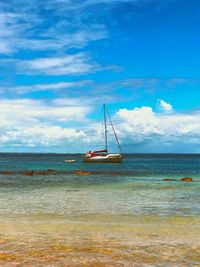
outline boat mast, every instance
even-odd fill
[[[111,118],[107,109],[104,103],[105,114],[106,112],[108,116],[108,120],[109,119],[114,135],[116,140],[120,151],[122,154],[121,144],[120,146],[119,140],[115,131],[114,125],[113,124],[111,120]]]
[[[103,104],[104,112],[104,124],[105,138],[105,148],[107,151],[107,127],[106,114],[106,108],[105,104]]]

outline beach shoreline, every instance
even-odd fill
[[[106,215],[98,214],[93,214],[81,216],[68,217],[60,215],[43,214],[29,216],[21,215],[1,218],[0,229],[0,239],[1,251],[0,256],[1,266],[108,266],[198,266],[200,259],[199,251],[200,249],[200,217],[169,216],[169,217],[156,215],[150,216]],[[34,265],[30,264],[34,261]]]

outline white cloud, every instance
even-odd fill
[[[30,5],[25,4],[24,6],[19,3],[19,5],[15,10],[15,4],[6,6],[9,11],[3,11],[3,7],[0,16],[0,54],[12,54],[22,49],[29,50],[52,51],[57,52],[66,51],[66,49],[75,48],[83,48],[90,42],[107,38],[107,32],[104,25],[96,24],[94,23],[85,27],[85,25],[81,23],[77,24],[75,20],[73,25],[71,17],[76,17],[70,13],[63,13],[58,20],[49,20],[47,24],[46,17],[43,16],[40,11],[41,7],[39,7],[37,3],[33,1]],[[49,6],[50,18],[56,16],[56,10],[59,5],[63,8],[63,3],[58,3],[57,8],[51,10],[51,3],[45,3],[44,8],[48,9],[48,4]],[[66,2],[64,6],[69,7]]]
[[[70,10],[77,11],[84,10],[86,8],[97,5],[101,4],[108,5],[112,5],[116,3],[120,3],[137,2],[142,0],[84,0],[82,1],[77,3],[74,1],[68,1],[68,5],[66,6],[65,6],[64,10]],[[64,1],[60,0],[50,0],[50,3],[55,5],[55,3],[61,3]],[[60,7],[61,9],[61,6]]]
[[[171,104],[169,103],[168,103],[162,99],[160,99],[158,103],[158,108],[162,111],[168,113],[173,111],[173,108]]]
[[[104,4],[110,4],[122,2],[122,3],[129,2],[135,2],[139,0],[87,0],[83,2],[83,5],[89,5]]]
[[[0,13],[0,54],[9,54],[13,52],[14,52],[15,48],[14,47],[13,39],[16,38],[17,35],[19,31],[18,27],[15,26],[15,24],[18,20],[19,18],[13,14],[7,13]]]
[[[84,106],[80,104],[76,106],[68,105],[67,102],[62,105],[56,105],[54,101],[47,102],[40,100],[21,99],[17,100],[10,100],[6,99],[4,100],[0,100],[0,127],[16,127],[20,126],[24,127],[25,126],[45,124],[53,123],[74,121],[77,122],[82,122],[86,120],[86,116],[90,111],[90,107]]]
[[[31,49],[31,45],[32,45],[30,42],[31,38],[30,36],[33,28],[35,24],[36,25],[41,21],[37,16],[36,14],[32,13],[29,14],[25,13],[16,12],[16,10],[12,12],[3,12],[3,10],[0,14],[0,44],[1,42],[0,50],[0,54],[7,54],[11,55],[21,49],[24,49],[25,47],[29,50]],[[33,44],[35,42],[34,41],[35,37],[33,40]]]
[[[27,38],[20,38],[18,37],[15,42],[15,48],[18,49],[34,50],[47,51],[52,51],[56,52],[59,51],[59,52],[67,50],[71,48],[82,48],[84,47],[90,42],[106,38],[107,34],[105,30],[104,30],[102,26],[100,30],[100,28],[95,30],[94,32],[92,27],[92,29],[85,30],[81,30],[81,29],[73,33],[61,32],[57,33],[55,28],[52,30],[47,31],[41,36],[31,38],[25,37]],[[10,45],[12,45],[11,42]]]
[[[15,146],[36,147],[48,147],[61,146],[64,144],[72,144],[76,141],[77,143],[81,139],[85,138],[85,134],[83,131],[74,129],[72,128],[65,128],[58,126],[52,126],[48,125],[50,126],[41,126],[27,127],[7,130],[4,135],[1,135],[0,138],[1,146],[3,145],[7,145],[15,147]]]
[[[63,103],[58,105],[54,102],[47,103],[43,101],[26,99],[18,100],[9,100],[5,99],[0,101],[0,143],[1,147],[41,147],[48,147],[61,146],[68,144],[75,145],[74,141],[78,143],[82,140],[87,137],[83,130],[76,129],[67,125],[72,122],[80,125],[87,121],[87,114],[91,111],[91,107],[84,106],[80,103],[75,106],[72,106],[73,103]]]
[[[124,109],[119,110],[116,115],[116,119],[121,121],[121,123],[118,127],[119,133],[124,143],[128,141],[131,144],[147,143],[151,143],[156,144],[155,149],[155,153],[158,148],[168,144],[176,144],[176,142],[182,142],[183,144],[190,143],[200,144],[200,112],[195,112],[190,114],[178,113],[165,114],[157,113],[153,112],[152,107],[143,107],[139,108],[136,108],[132,110]]]
[[[42,147],[47,147],[51,152],[51,147],[58,146],[61,148],[69,144],[73,145],[75,151],[83,152],[86,149],[95,149],[96,143],[100,149],[100,144],[104,144],[102,137],[102,124],[88,118],[94,107],[91,103],[91,99],[81,97],[79,98],[74,98],[56,99],[49,102],[28,99],[18,100],[7,100],[5,99],[0,101],[0,140],[1,146],[12,147],[35,147],[39,152]],[[198,149],[200,142],[200,111],[186,114],[174,112],[169,114],[154,112],[151,107],[141,107],[130,110],[126,109],[120,109],[113,117],[113,122],[117,121],[116,129],[123,148],[126,147],[125,152],[135,151],[135,147],[137,147],[137,152],[143,152],[147,151],[147,147],[151,147],[151,152],[158,152],[162,149],[163,152],[170,147],[172,152],[176,152],[176,144],[181,144],[182,152],[186,146],[190,148],[190,153],[195,146],[195,152],[200,152]],[[114,144],[114,136],[109,136],[111,148]]]
[[[14,92],[19,95],[22,94],[34,92],[41,91],[57,91],[69,89],[73,88],[77,88],[85,86],[91,83],[91,81],[87,80],[81,80],[83,81],[71,82],[63,82],[44,84],[38,84],[30,85],[18,86],[9,88],[9,91]],[[7,87],[6,90],[8,91]]]
[[[97,71],[100,67],[96,63],[92,62],[90,58],[87,54],[83,53],[76,53],[78,54],[64,55],[63,57],[41,58],[30,60],[25,60],[20,62],[19,65],[19,69],[23,70],[24,71],[33,71],[41,73],[48,75],[53,75],[57,76],[62,75],[71,75],[84,74]]]

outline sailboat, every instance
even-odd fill
[[[105,104],[103,105],[104,113],[104,129],[105,145],[105,149],[96,151],[90,151],[85,154],[83,158],[83,162],[86,163],[121,163],[123,158],[122,155],[122,150],[120,145],[119,140],[115,131],[114,126],[112,122],[107,108]],[[109,153],[108,150],[108,141],[107,132],[108,134],[107,125],[107,118],[110,122],[110,124],[115,137],[117,143],[119,148],[120,153]]]

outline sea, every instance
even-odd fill
[[[170,267],[177,266],[200,266],[200,154],[125,154],[122,164],[102,164],[82,163],[82,154],[40,154],[18,153],[1,153],[0,158],[0,267],[18,266],[24,267],[83,266],[135,266],[139,267],[146,266]],[[185,177],[190,177],[193,181],[187,182],[181,180]],[[64,160],[76,160],[69,163]]]

